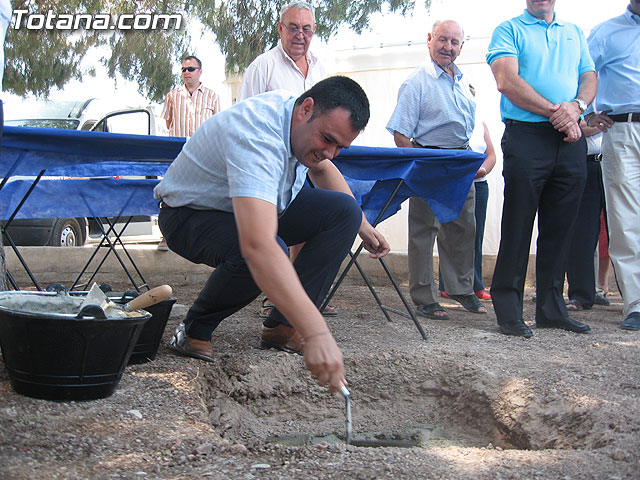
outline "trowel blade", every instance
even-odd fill
[[[346,438],[345,440],[346,444],[350,444],[352,436],[352,426],[351,403],[351,395],[349,390],[343,385],[341,388],[341,392],[345,398],[346,416]]]
[[[94,282],[92,286],[81,305],[80,312],[86,305],[96,305],[102,308],[106,313],[106,310],[109,305],[109,299],[99,287],[97,283]]]

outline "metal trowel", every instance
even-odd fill
[[[102,309],[107,317],[114,314],[114,312],[119,313],[123,311],[128,312],[139,310],[157,303],[171,296],[172,292],[172,288],[168,285],[162,285],[154,288],[142,294],[123,305],[119,305],[110,300],[100,288],[97,283],[94,283],[86,296],[80,308],[81,312],[87,305],[97,305]]]
[[[350,445],[352,437],[352,427],[351,404],[351,396],[350,392],[344,384],[340,390],[345,399],[346,411],[346,432],[345,443]]]

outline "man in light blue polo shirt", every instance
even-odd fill
[[[220,322],[253,301],[262,290],[277,305],[263,324],[260,346],[295,353],[304,353],[305,363],[320,385],[329,385],[332,391],[338,390],[345,381],[342,355],[318,309],[324,299],[342,261],[352,245],[356,234],[360,235],[373,258],[381,257],[389,251],[388,243],[367,221],[339,171],[330,160],[350,144],[365,126],[369,118],[369,104],[364,92],[356,82],[345,77],[332,77],[320,82],[296,99],[282,90],[249,98],[208,119],[187,142],[155,190],[155,195],[160,201],[159,225],[170,249],[189,260],[216,268],[174,335],[172,345],[179,353],[208,361],[215,361],[210,338]],[[287,258],[287,246],[305,242],[293,266]],[[307,172],[317,189],[302,188]]]
[[[504,161],[503,174],[505,183],[500,245],[491,288],[491,293],[500,332],[507,335],[530,337],[534,334],[523,320],[523,294],[534,218],[538,214],[538,234],[536,264],[536,327],[541,328],[559,328],[578,333],[587,333],[591,328],[569,318],[563,297],[562,286],[573,225],[586,179],[586,144],[578,124],[580,117],[596,94],[597,80],[584,36],[577,26],[557,19],[554,12],[555,0],[526,0],[527,8],[523,14],[499,25],[493,33],[487,57],[502,96],[500,105],[502,118],[506,125],[502,143]]]
[[[610,237],[609,250],[624,303],[622,329],[640,331],[640,102],[640,0],[631,0],[624,14],[613,18],[595,27],[589,36],[588,45],[597,70],[599,86],[594,106],[597,113],[592,112],[586,117],[588,125],[596,127],[605,132],[602,142],[602,167],[607,209],[608,225]]]

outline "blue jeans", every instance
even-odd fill
[[[208,340],[221,321],[247,305],[259,295],[262,290],[256,284],[240,251],[236,225],[233,213],[211,210],[196,210],[186,207],[173,208],[161,208],[159,216],[159,227],[170,249],[190,261],[205,264],[215,268],[187,315],[185,321],[186,332],[190,337],[201,340]],[[276,240],[284,251],[288,252],[287,246],[306,243],[293,264],[307,295],[319,307],[326,296],[341,264],[351,247],[361,224],[362,212],[356,201],[349,195],[333,191],[305,188],[297,196],[278,220],[278,230]],[[273,309],[268,320],[289,325],[287,321],[277,309]]]
[[[482,250],[484,233],[486,218],[486,211],[488,202],[489,192],[488,182],[484,180],[477,182],[473,182],[476,190],[475,197],[475,219],[476,225],[474,251],[474,281],[473,288],[474,292],[485,289],[482,279]],[[446,291],[442,274],[439,271],[439,291]]]

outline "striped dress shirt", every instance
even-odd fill
[[[165,102],[162,117],[169,122],[169,135],[174,136],[191,137],[197,128],[207,119],[220,111],[219,97],[216,93],[205,87],[201,83],[191,95],[184,85],[183,85],[169,92]]]
[[[396,131],[424,146],[433,146],[447,148],[459,148],[468,143],[474,129],[475,103],[465,77],[456,65],[452,65],[454,73],[453,78],[428,57],[425,63],[417,68],[400,87],[396,107],[387,125],[387,129],[392,135]]]

